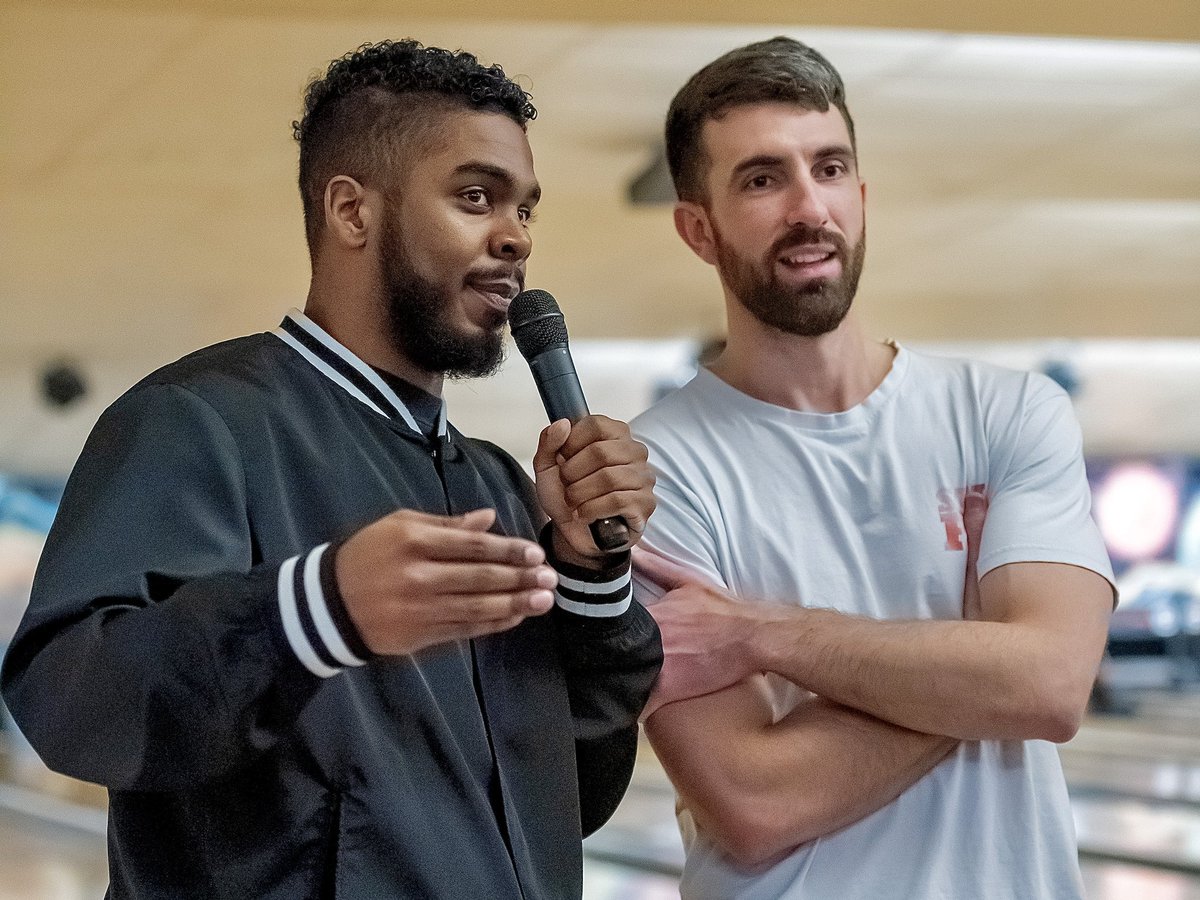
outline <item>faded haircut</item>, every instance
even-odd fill
[[[363,183],[387,187],[396,173],[404,170],[408,158],[431,145],[445,116],[466,109],[504,114],[523,128],[537,115],[528,93],[506,76],[500,65],[484,66],[470,53],[424,46],[415,40],[365,44],[331,63],[324,75],[310,82],[305,93],[303,118],[292,123],[294,137],[300,145],[299,183],[310,255],[315,259],[324,220],[324,192],[330,178],[344,174]]]

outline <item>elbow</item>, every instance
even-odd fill
[[[1026,701],[1019,717],[1022,724],[1017,728],[1024,733],[1015,736],[1025,739],[1037,739],[1063,744],[1075,737],[1082,723],[1091,691],[1093,676],[1066,671],[1061,666],[1055,671],[1043,670],[1041,676],[1025,695]]]
[[[1081,726],[1087,703],[1087,694],[1080,700],[1074,690],[1068,693],[1058,693],[1054,696],[1044,697],[1044,707],[1040,716],[1038,738],[1056,743],[1065,743],[1073,739]]]
[[[782,857],[791,847],[778,845],[770,840],[771,835],[748,832],[720,845],[728,858],[740,869],[753,870],[763,868]]]
[[[1065,743],[1074,738],[1082,722],[1082,712],[1069,708],[1061,702],[1049,704],[1031,714],[1027,727],[1026,739],[1044,740],[1056,743]]]
[[[770,832],[751,821],[737,821],[726,819],[710,832],[710,836],[728,858],[740,869],[756,869],[763,866],[782,852],[780,848],[775,847]]]
[[[1076,659],[1065,665],[1054,666],[1043,681],[1043,695],[1046,708],[1043,739],[1057,743],[1064,743],[1073,739],[1082,725],[1099,667],[1099,657],[1095,661]]]
[[[721,809],[710,810],[708,816],[701,816],[701,826],[722,851],[739,869],[758,869],[776,861],[793,848],[816,837],[816,833],[808,835],[803,823],[796,821],[795,810],[785,819],[781,811],[773,810],[770,803],[744,803],[730,804]]]

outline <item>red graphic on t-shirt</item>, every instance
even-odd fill
[[[939,516],[945,529],[946,537],[945,549],[951,551],[963,551],[966,547],[963,514],[968,497],[986,502],[986,484],[977,484],[964,488],[941,488],[938,492],[938,506]]]

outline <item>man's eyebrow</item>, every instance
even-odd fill
[[[754,168],[763,167],[779,166],[784,164],[785,160],[782,156],[770,154],[758,154],[742,161],[735,166],[731,173],[731,179],[735,178],[746,171]]]
[[[758,154],[742,161],[733,168],[730,176],[731,180],[750,170],[761,167],[772,167],[786,165],[787,160],[782,155],[768,154]],[[821,147],[813,156],[813,161],[818,162],[831,158],[844,158],[856,162],[856,157],[854,151],[848,144],[837,143]]]
[[[856,156],[854,150],[849,145],[840,143],[823,147],[814,154],[814,160],[819,161],[834,157],[843,158],[856,162]]]
[[[473,175],[498,181],[502,183],[511,190],[516,187],[516,178],[510,171],[494,164],[477,161],[469,161],[456,167],[454,171],[458,174]],[[540,200],[542,190],[540,185],[535,182],[530,193],[530,201],[535,204]]]

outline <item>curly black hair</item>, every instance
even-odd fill
[[[323,195],[329,179],[342,173],[365,183],[384,183],[391,173],[402,171],[409,155],[435,137],[438,124],[445,115],[456,110],[476,110],[504,114],[523,128],[538,115],[529,94],[506,76],[500,65],[483,66],[472,53],[424,46],[415,40],[389,41],[365,44],[330,63],[324,75],[310,81],[305,93],[303,118],[292,123],[293,135],[300,145],[299,182],[310,253],[315,256],[323,219]]]

